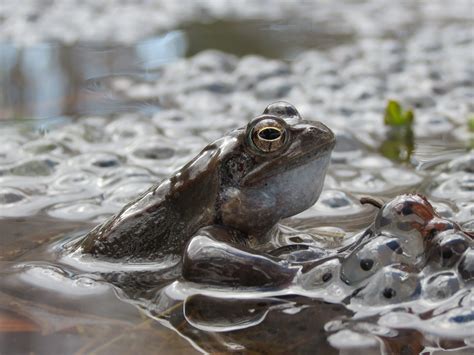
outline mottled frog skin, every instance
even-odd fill
[[[173,254],[182,255],[185,251],[184,264],[196,257],[193,252],[203,256],[202,243],[204,238],[236,246],[238,253],[247,252],[248,240],[263,240],[270,230],[280,219],[294,215],[313,205],[319,197],[335,140],[333,132],[322,123],[304,120],[293,106],[284,102],[277,102],[267,107],[263,114],[251,120],[246,126],[232,131],[222,138],[208,145],[192,160],[171,177],[152,187],[108,220],[91,231],[79,244],[82,251],[101,258],[120,260],[158,260],[166,255]],[[263,256],[266,262],[274,262],[270,257]]]

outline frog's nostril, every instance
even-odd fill
[[[322,139],[326,139],[327,137],[328,141],[330,137],[328,133],[328,132],[325,131],[317,127],[309,126],[311,127],[307,127],[306,132],[307,135],[313,138]]]
[[[317,134],[321,131],[317,128],[315,127],[311,127],[311,126],[307,128],[306,131],[310,134]]]

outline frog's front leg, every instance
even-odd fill
[[[263,253],[255,251],[244,245],[239,236],[239,232],[222,226],[210,226],[200,229],[191,239],[184,250],[182,272],[183,278],[189,281],[214,285],[258,287],[278,287],[291,283],[299,268],[290,267],[287,262]]]

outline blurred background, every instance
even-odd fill
[[[396,65],[396,58],[389,57],[390,51],[403,50],[409,38],[427,36],[419,39],[419,60],[435,60],[437,53],[422,59],[425,47],[431,47],[431,52],[435,52],[445,37],[452,41],[469,40],[472,34],[472,2],[468,0],[455,0],[448,7],[441,1],[356,1],[299,0],[266,1],[237,0],[209,1],[127,1],[119,0],[99,2],[89,1],[63,1],[27,0],[18,4],[12,1],[3,1],[0,9],[1,77],[0,115],[1,119],[24,118],[45,118],[64,115],[72,116],[116,111],[123,102],[115,102],[102,86],[115,77],[131,77],[153,80],[157,78],[157,69],[164,65],[209,49],[219,50],[242,57],[251,54],[280,60],[290,63],[311,50],[327,52],[336,47],[364,42],[365,47],[372,45],[372,54],[381,53],[377,60],[367,65]],[[439,62],[439,71],[455,69],[457,57],[453,57],[451,63]],[[466,48],[465,56],[472,56]],[[467,71],[464,80],[470,80]],[[454,68],[444,68],[450,63]],[[351,55],[361,55],[355,51]]]

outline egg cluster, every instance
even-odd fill
[[[426,336],[421,342],[437,348],[452,349],[469,347],[474,318],[472,305],[474,300],[473,288],[474,280],[474,233],[464,230],[456,223],[439,215],[424,196],[416,194],[405,194],[398,196],[381,206],[371,227],[359,235],[356,241],[330,257],[328,251],[319,257],[322,262],[310,263],[300,258],[296,260],[303,265],[296,292],[300,292],[300,287],[311,295],[346,304],[357,315],[349,319],[333,321],[327,324],[327,328],[335,332],[330,338],[334,346],[343,347],[348,337],[361,345],[378,335],[395,339],[403,329],[420,330]],[[445,339],[458,339],[450,345]]]
[[[439,216],[425,198],[418,195],[401,195],[384,205],[376,217],[370,236],[364,240],[342,261],[341,272],[342,280],[357,289],[356,299],[372,305],[410,301],[421,297],[431,300],[438,301],[449,297],[474,280],[474,243],[472,235],[465,233],[454,223]]]

